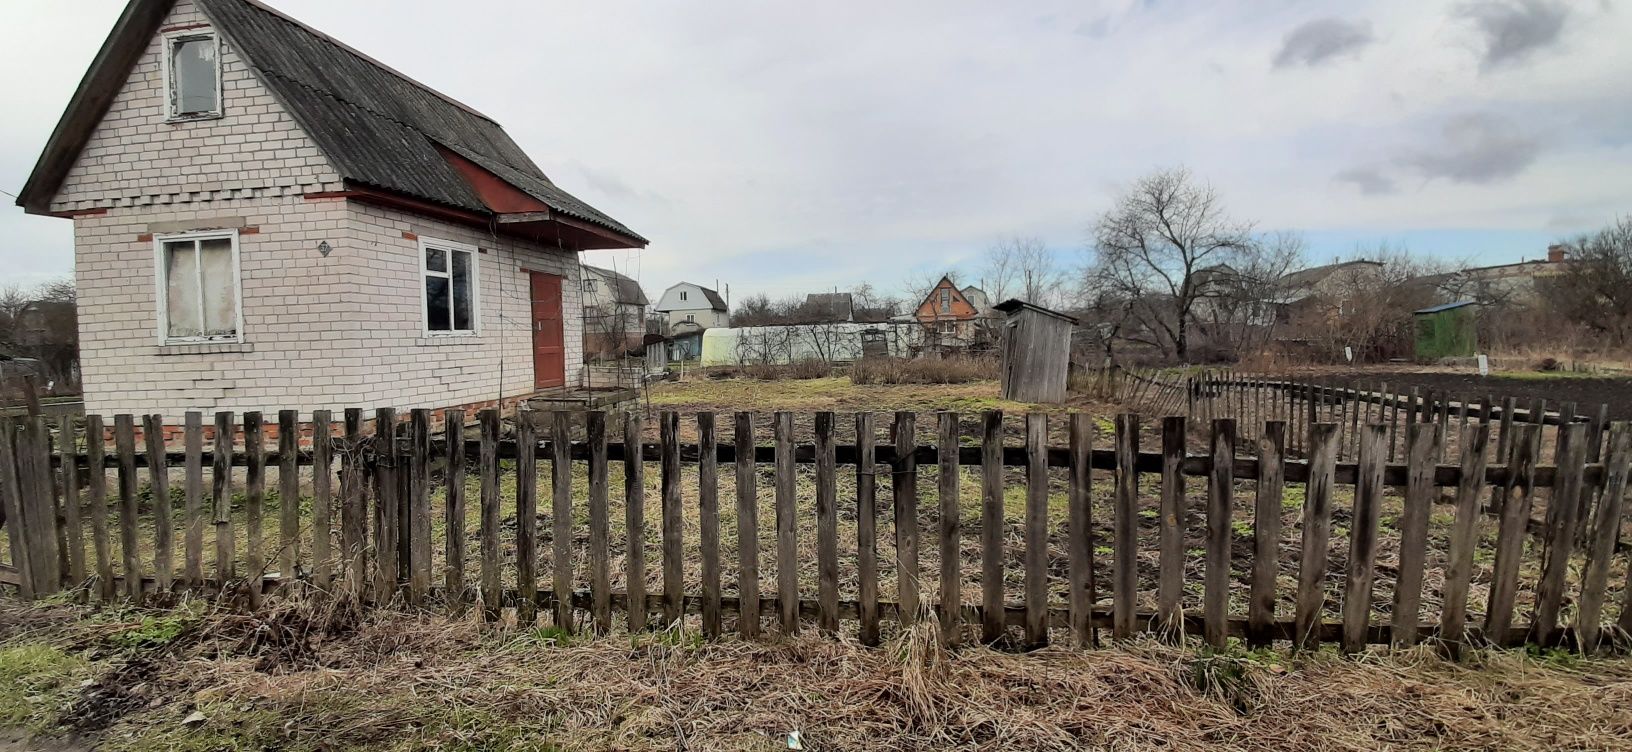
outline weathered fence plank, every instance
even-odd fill
[[[895,414],[893,434],[896,451],[896,463],[892,468],[893,526],[895,534],[897,554],[897,600],[903,610],[902,616],[908,624],[917,622],[920,605],[920,584],[918,506],[916,443],[915,413],[902,411]]]
[[[857,543],[859,640],[865,645],[873,646],[879,643],[879,618],[877,550],[876,464],[871,461],[875,454],[876,431],[874,414],[869,411],[855,414],[856,446],[859,454],[856,468],[857,506]],[[739,464],[739,480],[747,474],[751,486],[752,466],[744,472]],[[746,444],[751,447],[753,443],[751,433],[747,437]],[[741,443],[739,443],[739,457],[743,456]]]
[[[1259,468],[1254,511],[1254,557],[1251,577],[1248,643],[1255,646],[1268,646],[1271,641],[1271,630],[1275,615],[1276,579],[1279,568],[1279,551],[1282,527],[1284,424],[1277,422],[1265,423],[1258,444]]]
[[[1112,587],[1114,620],[1113,635],[1118,640],[1129,639],[1133,634],[1137,583],[1136,532],[1137,528],[1138,478],[1135,467],[1135,457],[1138,447],[1140,426],[1138,416],[1130,414],[1119,414],[1115,420],[1116,453],[1118,460],[1114,478],[1113,529],[1114,582]]]
[[[939,512],[939,530],[940,586],[938,604],[943,639],[949,644],[957,644],[961,628],[961,596],[959,492],[961,477],[958,460],[959,436],[958,415],[953,412],[941,412],[937,415],[938,421],[937,451],[939,459],[937,473]]]
[[[1450,537],[1446,576],[1442,596],[1440,639],[1454,655],[1458,654],[1465,639],[1467,599],[1477,543],[1477,528],[1481,515],[1480,498],[1485,487],[1483,480],[1487,457],[1486,453],[1492,428],[1487,420],[1462,432],[1460,465],[1463,475],[1456,494],[1453,527]]]
[[[552,557],[552,588],[558,602],[552,618],[555,626],[570,633],[575,629],[572,609],[568,603],[573,589],[572,530],[573,521],[572,470],[569,449],[572,427],[572,415],[565,411],[555,411],[550,414]],[[673,415],[673,420],[665,420],[664,428],[672,438],[677,428],[677,415]],[[664,521],[666,534],[669,501],[665,498]],[[667,460],[665,460],[665,496],[668,492]],[[678,457],[674,457],[674,474],[678,476]],[[678,507],[678,498],[674,503]]]
[[[531,626],[539,619],[535,607],[538,588],[538,432],[535,415],[528,410],[516,413],[515,426],[517,457],[515,467],[515,531],[514,535],[516,590],[519,600],[517,607],[517,622],[524,626]],[[551,450],[555,449],[559,436],[551,435]],[[552,461],[552,478],[560,472]],[[558,599],[563,595],[558,588],[555,593]],[[552,522],[555,519],[552,505]],[[552,483],[552,504],[554,487]]]
[[[1227,638],[1228,596],[1233,505],[1233,467],[1236,437],[1236,424],[1234,419],[1216,419],[1211,426],[1211,454],[1214,468],[1208,482],[1206,563],[1204,575],[1203,611],[1206,643],[1216,648],[1224,648]]]
[[[143,436],[148,460],[150,498],[153,506],[154,574],[156,590],[162,593],[170,591],[173,584],[173,513],[169,489],[169,469],[165,459],[164,428],[163,416],[156,414],[142,415]]]
[[[1338,440],[1337,426],[1330,424],[1317,424],[1311,431],[1310,473],[1306,488],[1301,525],[1302,530],[1299,581],[1295,607],[1295,646],[1310,650],[1318,649],[1321,638],[1318,630],[1326,603],[1325,582],[1331,526],[1332,501]],[[1368,424],[1369,431],[1381,432],[1381,424]]]
[[[823,411],[816,414],[814,425],[816,464],[815,514],[817,525],[817,539],[819,627],[826,634],[836,634],[839,622],[838,607],[837,499],[835,477],[836,465],[834,455],[834,416],[832,412]]]
[[[297,577],[300,552],[299,524],[301,511],[298,468],[299,450],[298,411],[285,409],[278,412],[278,441],[279,547],[278,568],[281,578]],[[150,448],[150,459],[153,452]]]
[[[82,501],[77,466],[77,432],[73,418],[64,418],[59,425],[58,459],[62,474],[64,536],[67,544],[65,581],[70,586],[77,587],[84,583],[86,576],[83,531],[81,516]]]
[[[142,594],[143,569],[139,558],[138,479],[135,457],[134,417],[129,414],[115,415],[114,437],[118,462],[119,518],[124,582],[126,595],[133,599],[139,599]],[[36,573],[35,594],[41,594],[38,585],[38,577]],[[39,563],[31,557],[31,565],[38,567]]]
[[[1516,425],[1507,463],[1509,474],[1503,489],[1504,499],[1484,625],[1485,633],[1499,637],[1506,634],[1511,623],[1518,585],[1519,570],[1531,512],[1536,462],[1540,447],[1541,429],[1537,424]]]
[[[1071,461],[1068,479],[1068,605],[1070,612],[1071,630],[1079,646],[1091,646],[1094,636],[1092,625],[1093,594],[1092,589],[1093,552],[1092,539],[1092,506],[1090,461],[1093,428],[1090,415],[1075,412],[1069,417],[1068,442]]]
[[[1596,651],[1600,644],[1602,612],[1611,564],[1622,518],[1630,464],[1632,464],[1632,425],[1620,421],[1609,428],[1608,447],[1603,456],[1607,458],[1606,479],[1592,523],[1587,565],[1583,573],[1577,625],[1582,650],[1589,653]]]
[[[1003,416],[1002,411],[984,411],[981,455],[982,493],[981,541],[982,559],[982,594],[983,614],[981,639],[988,644],[997,640],[1003,635],[1004,627],[1000,613],[1004,602],[1004,593],[1003,520],[1004,516],[1002,446]]]
[[[1354,500],[1354,509],[1351,525],[1349,558],[1346,570],[1343,606],[1343,651],[1353,653],[1363,649],[1367,641],[1382,497],[1384,455],[1382,430],[1369,425],[1362,433],[1358,456],[1360,465]]]
[[[608,634],[612,627],[610,542],[611,536],[607,425],[606,412],[594,411],[587,416],[586,435],[590,445],[589,476],[589,555],[592,604],[591,613],[593,628],[597,634]],[[718,636],[718,602],[714,606],[714,629],[711,637]],[[711,510],[705,507],[705,525],[711,511],[717,524],[717,509]],[[713,442],[712,417],[709,413],[709,444]],[[714,589],[717,597],[718,590],[716,549]],[[712,474],[704,488],[712,496]],[[712,468],[712,457],[705,453],[705,467]],[[709,534],[705,527],[704,541]],[[705,578],[708,566],[705,557]],[[717,529],[713,533],[717,539]]]
[[[1157,612],[1161,619],[1161,629],[1166,635],[1177,636],[1182,633],[1183,623],[1181,603],[1185,565],[1185,535],[1189,527],[1190,515],[1186,501],[1185,478],[1179,473],[1185,454],[1187,422],[1183,416],[1164,418],[1162,425],[1162,447],[1161,496],[1159,515],[1159,573]]]
[[[465,558],[466,502],[465,490],[466,474],[466,457],[462,450],[466,416],[462,409],[452,408],[444,413],[444,448],[445,452],[444,485],[444,553],[446,597],[458,608],[468,597],[464,578]]]
[[[775,465],[775,505],[777,552],[777,576],[779,603],[779,625],[785,634],[795,634],[799,629],[797,608],[798,596],[795,479],[793,457],[793,415],[787,412],[777,412],[774,416]]]
[[[411,472],[408,509],[409,519],[405,527],[409,534],[409,584],[410,602],[416,605],[424,605],[432,586],[432,539],[430,498],[432,441],[431,432],[431,412],[427,409],[414,409],[410,416],[410,455],[408,472]],[[294,441],[289,444],[289,455],[285,460],[288,473],[293,479],[290,484],[291,492],[298,498],[298,478],[295,474],[294,457]],[[290,525],[291,539],[299,542],[293,534],[296,529]]]
[[[759,588],[759,530],[757,485],[753,455],[756,440],[754,433],[754,414],[749,412],[737,412],[735,416],[733,440],[736,451],[735,470],[736,508],[738,539],[738,577],[737,588],[740,605],[738,633],[748,640],[757,637],[760,629]],[[858,475],[858,499],[861,494],[860,476]],[[861,514],[864,510],[858,509],[858,528]]]
[[[312,578],[319,588],[328,588],[332,578],[331,556],[333,493],[332,441],[331,437],[332,417],[329,410],[317,410],[312,413],[312,549]]]
[[[698,483],[699,541],[703,598],[702,623],[704,636],[710,639],[717,638],[721,633],[720,601],[722,588],[719,549],[719,529],[716,425],[714,413],[706,411],[696,415],[699,450]],[[828,450],[831,450],[831,425],[829,425]],[[828,481],[831,485],[831,465],[828,466]],[[837,626],[836,606],[832,621]],[[835,604],[837,598],[835,582],[834,598]]]
[[[1032,459],[1026,470],[1027,482],[1025,525],[1025,572],[1024,583],[1026,616],[1025,641],[1028,646],[1039,647],[1048,644],[1047,617],[1048,593],[1048,521],[1049,479],[1046,458],[1047,436],[1046,414],[1032,412],[1025,416],[1026,443],[1028,454]]]
[[[107,517],[107,484],[105,466],[105,428],[102,415],[87,415],[86,420],[86,457],[89,475],[87,500],[91,517],[92,537],[98,592],[102,600],[109,600],[115,596],[110,535]],[[4,448],[4,444],[0,442],[0,449]]]
[[[340,564],[348,596],[361,599],[366,582],[366,541],[367,537],[366,478],[362,411],[358,408],[347,408],[344,413],[345,444],[343,448],[341,475],[342,491],[341,528],[342,543]],[[224,460],[218,434],[216,462],[217,466],[217,484],[221,483],[221,470]]]
[[[203,445],[202,412],[188,411],[184,418],[184,516],[185,524],[183,549],[184,553],[183,581],[188,588],[201,589],[204,583],[203,566]],[[100,468],[91,469],[93,483],[99,479]],[[77,477],[77,471],[69,474]],[[73,466],[65,463],[65,467]]]
[[[627,539],[625,563],[625,589],[628,594],[627,617],[630,632],[638,632],[647,628],[645,545],[646,539],[644,465],[640,453],[627,453],[624,458],[624,478],[625,524]],[[625,413],[624,434],[626,446],[639,446],[644,430],[644,414],[636,409]],[[757,587],[752,611],[757,623]],[[749,612],[746,599],[742,618],[749,619]],[[742,421],[739,415],[739,430]]]
[[[1552,489],[1548,504],[1542,571],[1538,584],[1536,604],[1532,621],[1530,641],[1543,646],[1555,645],[1559,638],[1559,616],[1566,594],[1566,582],[1576,539],[1576,531],[1586,456],[1587,426],[1580,423],[1560,424],[1557,437],[1556,462],[1559,472],[1559,481]],[[1573,415],[1573,405],[1563,415]]]
[[[1392,613],[1392,637],[1396,646],[1413,646],[1417,640],[1423,577],[1427,545],[1429,511],[1438,493],[1432,482],[1434,468],[1442,453],[1441,429],[1436,423],[1420,423],[1410,426],[1407,447],[1409,478],[1402,512],[1398,523],[1400,528],[1399,559]]]
[[[480,594],[484,615],[489,620],[495,620],[499,617],[502,605],[502,586],[501,582],[499,528],[501,524],[499,476],[499,465],[496,453],[500,429],[500,416],[496,409],[489,408],[479,412],[478,417],[481,450],[479,462],[479,518]]]

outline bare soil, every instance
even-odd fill
[[[1475,403],[1488,396],[1499,405],[1504,398],[1513,397],[1522,408],[1538,400],[1547,400],[1548,410],[1556,410],[1562,404],[1575,403],[1579,415],[1595,415],[1599,405],[1608,405],[1611,420],[1632,420],[1632,378],[1613,376],[1589,376],[1566,373],[1522,372],[1515,374],[1494,373],[1486,378],[1475,373],[1438,371],[1383,371],[1366,369],[1349,372],[1315,374],[1310,378],[1317,383],[1349,386],[1359,382],[1371,385],[1386,382],[1394,393],[1407,393],[1414,386],[1424,393],[1430,390],[1448,394],[1456,401],[1470,400]]]

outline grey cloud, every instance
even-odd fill
[[[1490,113],[1469,113],[1452,118],[1443,128],[1443,142],[1434,149],[1421,151],[1406,157],[1403,162],[1429,178],[1445,178],[1455,182],[1484,184],[1503,180],[1517,175],[1535,161],[1541,149],[1540,141],[1509,119]]]
[[[1560,40],[1564,23],[1571,9],[1566,5],[1552,0],[1483,0],[1460,6],[1458,14],[1473,23],[1484,37],[1485,47],[1481,67],[1486,70],[1525,59],[1536,51],[1555,44]]]
[[[1339,182],[1350,183],[1354,185],[1365,195],[1385,195],[1395,193],[1397,189],[1394,179],[1386,174],[1381,169],[1370,167],[1356,167],[1338,173],[1333,179]]]
[[[1348,20],[1337,18],[1322,18],[1309,21],[1288,32],[1284,39],[1281,49],[1274,60],[1275,67],[1287,67],[1296,65],[1317,66],[1344,54],[1356,54],[1375,39],[1368,21],[1360,20]]]

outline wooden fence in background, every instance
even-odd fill
[[[956,413],[937,413],[933,445],[919,445],[915,414],[896,412],[884,443],[878,415],[806,415],[813,442],[796,444],[795,414],[774,413],[771,444],[761,444],[753,414],[736,413],[726,442],[713,412],[694,415],[696,443],[681,444],[681,416],[661,412],[657,443],[643,443],[643,415],[601,412],[524,414],[507,436],[497,412],[482,411],[467,437],[464,413],[373,414],[314,412],[310,447],[301,445],[297,411],[280,412],[276,442],[269,447],[261,413],[186,414],[180,450],[163,446],[161,416],[93,416],[52,427],[43,417],[0,420],[0,480],[15,584],[25,598],[79,586],[106,599],[193,590],[256,607],[271,589],[293,587],[364,603],[478,605],[491,617],[509,605],[548,613],[565,629],[610,630],[617,611],[633,631],[695,615],[709,638],[731,628],[750,638],[768,621],[791,633],[811,619],[825,633],[852,622],[864,643],[878,643],[881,623],[937,619],[950,639],[1013,639],[1031,647],[1067,636],[1086,645],[1105,627],[1120,639],[1142,631],[1200,634],[1212,646],[1238,635],[1250,644],[1338,642],[1347,651],[1432,638],[1454,647],[1473,642],[1599,647],[1632,631],[1632,602],[1608,604],[1632,446],[1628,424],[1611,426],[1605,462],[1590,460],[1588,424],[1560,425],[1556,463],[1541,465],[1542,426],[1516,421],[1499,462],[1489,462],[1493,417],[1485,411],[1460,430],[1460,453],[1441,464],[1445,421],[1404,423],[1404,463],[1389,463],[1390,424],[1368,421],[1256,422],[1253,441],[1242,441],[1237,419],[1166,417],[1152,424],[1123,413],[1106,432],[1088,414],[1025,414],[1023,441],[1006,444],[1002,413],[981,414],[978,435],[966,436]],[[1442,503],[1449,489],[1451,514],[1438,619],[1422,619],[1430,509]],[[1400,501],[1398,559],[1387,564],[1394,583],[1392,603],[1373,603],[1381,511],[1389,488]],[[1469,603],[1480,526],[1497,525],[1486,599]],[[622,465],[622,527],[636,543],[615,563],[609,469]],[[1186,540],[1205,538],[1199,608],[1186,608]],[[814,514],[816,585],[799,581],[800,513]],[[735,489],[736,550],[721,550],[721,469]],[[979,469],[980,514],[965,520],[959,510],[961,468]],[[1005,531],[1005,488],[1024,477],[1024,522]],[[895,592],[880,593],[880,534],[893,536]],[[1096,535],[1094,485],[1111,483],[1108,541]],[[1339,598],[1327,593],[1328,553],[1348,537]],[[656,525],[658,586],[647,593],[647,529]],[[1299,541],[1283,534],[1282,509],[1295,488]],[[1298,565],[1294,598],[1278,580],[1285,547]],[[967,546],[978,561],[979,599],[965,596]],[[1154,593],[1139,590],[1140,555],[1157,561]],[[656,510],[648,510],[645,472],[655,462],[660,479]],[[272,520],[264,512],[271,469],[281,501]],[[922,545],[939,551],[939,573],[920,571]],[[840,510],[854,531],[840,572]],[[1018,602],[1004,585],[1006,567],[1023,570]],[[1622,555],[1615,579],[1622,598],[1632,598]],[[696,519],[695,557],[686,556],[686,519]],[[1160,451],[1141,451],[1144,430],[1158,432]],[[854,474],[854,489],[838,496],[840,469]],[[465,530],[467,504],[480,509],[476,531]],[[760,581],[761,557],[774,563],[775,581]],[[1307,460],[1287,454],[1293,436],[1307,447]],[[1051,509],[1051,489],[1064,488],[1064,510]],[[1146,405],[1171,406],[1171,394],[1140,398]],[[1050,422],[1066,436],[1064,445],[1048,445]],[[936,477],[935,493],[921,494],[920,474]],[[1155,499],[1140,496],[1144,477],[1156,479]],[[1250,542],[1235,541],[1237,523],[1251,523]],[[611,588],[614,563],[623,567],[624,590]],[[695,469],[695,491],[682,485],[682,466]],[[501,530],[512,530],[513,552],[501,553]],[[541,525],[515,522],[548,520],[549,546],[540,544]],[[775,530],[775,547],[760,551],[763,531]],[[1155,522],[1141,551],[1140,518]],[[1194,429],[1206,440],[1200,452],[1188,451]],[[573,468],[583,466],[588,483],[575,490]],[[1109,433],[1110,447],[1095,447],[1096,430]],[[544,464],[552,466],[547,488],[537,487]],[[286,503],[301,496],[304,473],[310,504]],[[770,520],[760,519],[765,489]],[[480,492],[467,499],[468,476]]]
[[[1275,419],[1289,424],[1289,451],[1307,454],[1308,426],[1327,421],[1345,428],[1339,456],[1346,460],[1357,456],[1360,425],[1375,422],[1387,426],[1387,460],[1404,458],[1405,426],[1419,422],[1436,422],[1447,439],[1445,456],[1454,456],[1461,430],[1470,424],[1492,425],[1491,463],[1505,459],[1514,426],[1527,424],[1548,426],[1581,423],[1588,427],[1588,461],[1600,461],[1609,411],[1607,403],[1594,406],[1584,415],[1577,403],[1531,399],[1522,403],[1512,397],[1456,394],[1412,387],[1403,392],[1392,391],[1388,382],[1354,382],[1344,385],[1304,382],[1288,377],[1237,373],[1231,370],[1184,372],[1157,369],[1111,370],[1099,375],[1094,382],[1101,395],[1137,409],[1163,414],[1174,413],[1203,420],[1225,417],[1237,418],[1245,426],[1256,426]]]

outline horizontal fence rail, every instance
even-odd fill
[[[1187,379],[1181,397],[1251,386],[1252,394],[1233,394],[1237,413],[1270,419],[1250,423],[1231,417],[1102,420],[1086,414],[1006,416],[896,413],[731,414],[532,412],[506,422],[496,411],[446,411],[309,413],[185,415],[179,442],[167,446],[161,416],[0,419],[0,496],[10,559],[0,575],[28,599],[80,586],[102,598],[162,599],[190,589],[254,609],[268,593],[291,588],[373,604],[476,606],[491,618],[512,607],[523,620],[545,615],[564,629],[606,632],[619,619],[632,631],[695,617],[706,636],[853,626],[864,643],[880,642],[880,625],[933,620],[947,639],[1037,646],[1068,636],[1084,645],[1143,632],[1305,647],[1333,641],[1347,651],[1433,639],[1454,650],[1468,643],[1565,645],[1585,650],[1624,644],[1632,625],[1632,583],[1621,537],[1632,440],[1628,424],[1589,420],[1503,426],[1487,410],[1454,426],[1430,409],[1396,425],[1359,412],[1323,412],[1304,422],[1274,419],[1299,412],[1254,411],[1261,381]],[[1170,383],[1141,376],[1128,402],[1159,410],[1175,406]],[[1390,435],[1400,438],[1399,462],[1390,462]],[[1204,401],[1185,411],[1221,416]]]

